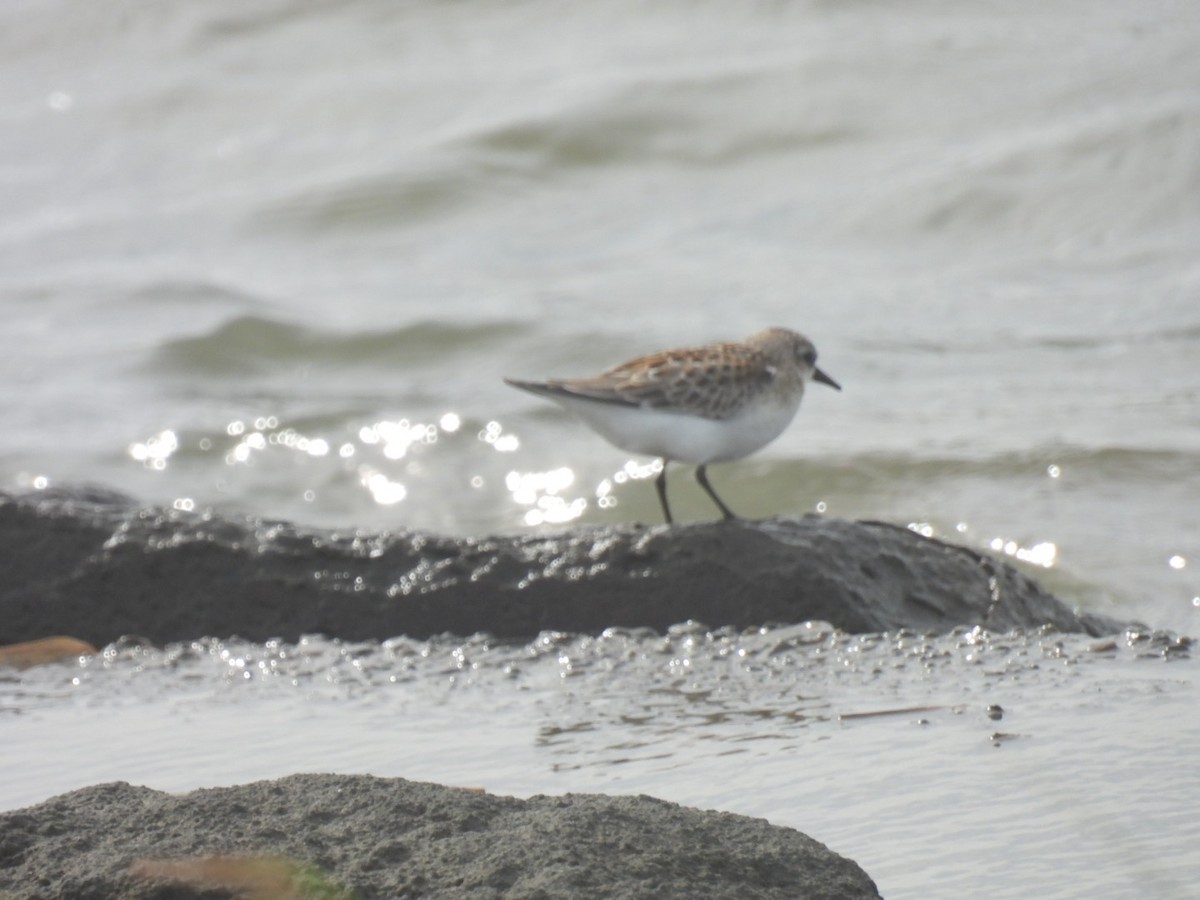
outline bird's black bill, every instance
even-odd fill
[[[819,368],[814,368],[812,377],[816,381],[820,382],[840,391],[842,387],[837,382]]]

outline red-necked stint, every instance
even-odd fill
[[[804,335],[775,326],[741,340],[663,351],[631,360],[591,377],[529,381],[506,378],[508,384],[553,400],[576,415],[610,443],[628,452],[660,457],[663,464],[655,484],[667,523],[673,522],[666,492],[666,464],[675,461],[697,465],[696,478],[727,519],[737,518],[709,484],[705,468],[709,463],[738,459],[758,450],[779,436],[795,416],[809,379],[840,390],[840,385],[816,365],[817,350]]]

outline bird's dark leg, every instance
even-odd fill
[[[666,474],[668,461],[664,459],[662,464],[662,468],[655,481],[657,491],[667,524],[673,524],[673,521],[668,502],[666,487]]]
[[[706,464],[700,464],[695,471],[696,479],[700,486],[705,490],[720,509],[726,519],[737,519],[738,517],[719,497],[709,483],[706,472]]]

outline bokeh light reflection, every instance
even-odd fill
[[[407,488],[402,484],[390,479],[383,473],[363,465],[360,469],[360,483],[368,489],[376,503],[382,505],[393,505],[404,500],[407,495]]]
[[[586,498],[578,497],[569,500],[560,495],[574,485],[576,478],[574,471],[567,466],[543,472],[525,472],[511,471],[506,475],[505,484],[514,502],[528,508],[523,517],[525,524],[533,526],[544,524],[562,524],[579,518],[586,511],[588,504]]]
[[[498,422],[492,419],[478,434],[478,439],[490,445],[499,452],[512,452],[519,448],[520,444],[519,439],[512,433],[504,433],[503,426]]]
[[[161,471],[166,468],[167,461],[179,448],[178,438],[173,430],[168,429],[162,431],[143,442],[137,442],[130,445],[128,451],[130,457],[148,468]]]
[[[1058,553],[1057,546],[1051,542],[1040,542],[1028,547],[1021,546],[1017,541],[997,537],[992,539],[989,545],[992,550],[1031,564],[1046,568],[1051,568],[1056,564]]]

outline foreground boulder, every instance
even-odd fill
[[[813,517],[663,526],[580,527],[564,533],[473,539],[404,532],[365,535],[306,530],[287,524],[136,508],[123,498],[99,491],[0,497],[0,645],[66,633],[100,646],[130,633],[161,643],[207,636],[294,640],[309,632],[351,639],[489,632],[500,638],[529,639],[544,630],[596,632],[610,626],[664,628],[690,619],[714,626],[744,627],[819,619],[852,633],[910,628],[941,631],[975,624],[995,630],[1048,626],[1096,635],[1117,632],[1123,624],[1097,615],[1078,614],[1003,561],[889,524]]]
[[[272,883],[281,896],[304,896],[304,891],[289,886],[278,861],[289,860],[312,896],[374,898],[812,898],[877,898],[876,886],[859,866],[797,831],[739,815],[694,810],[651,798],[593,795],[539,796],[523,800],[398,779],[337,775],[298,775],[236,787],[201,790],[179,797],[118,782],[75,791],[24,810],[0,814],[0,895],[27,898],[93,897],[139,899],[231,896],[239,886]]]

